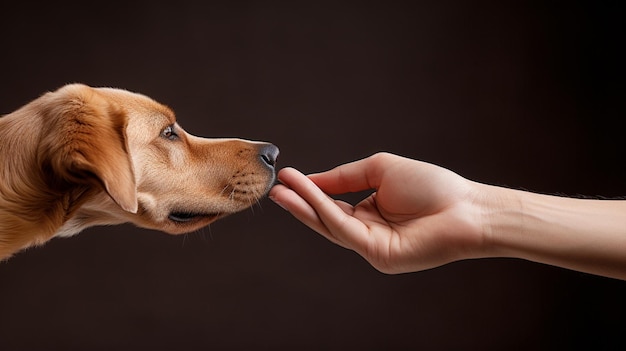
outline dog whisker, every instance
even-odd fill
[[[221,197],[224,193],[230,186],[228,183],[227,185],[225,185],[223,189],[222,189],[219,194]]]

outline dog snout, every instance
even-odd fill
[[[263,163],[272,168],[274,168],[279,154],[279,148],[272,144],[265,144],[259,148],[259,156]]]

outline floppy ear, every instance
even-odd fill
[[[73,84],[64,87],[43,97],[43,118],[44,132],[40,146],[40,154],[43,158],[44,168],[50,167],[54,175],[67,182],[83,184],[95,181],[100,184],[113,200],[125,211],[136,213],[138,208],[137,195],[134,172],[128,149],[125,132],[127,123],[126,113],[121,107],[101,95],[95,90],[85,85]]]

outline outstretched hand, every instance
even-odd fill
[[[274,186],[270,192],[270,198],[305,224],[334,243],[357,252],[380,271],[387,273],[412,272],[431,268],[464,258],[479,257],[483,231],[480,214],[472,204],[479,196],[478,185],[446,169],[430,164],[386,153],[379,153],[367,158],[339,166],[329,171],[306,176],[291,167],[279,171],[278,177],[282,184]],[[333,199],[327,195],[364,191],[369,189],[375,191],[356,205]]]

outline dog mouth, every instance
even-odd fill
[[[168,219],[173,222],[179,224],[185,224],[197,222],[201,220],[213,220],[217,219],[220,215],[219,213],[206,213],[183,211],[173,211],[168,215]]]

